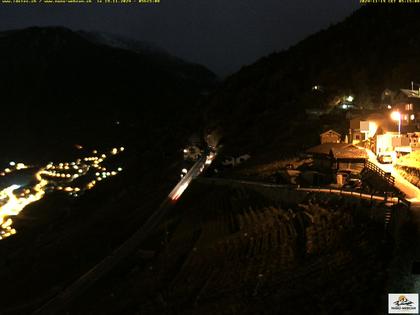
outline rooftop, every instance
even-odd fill
[[[420,98],[420,93],[419,93],[420,91],[416,90],[404,89],[400,89],[401,92],[405,95],[410,98]]]
[[[362,148],[360,148],[352,144],[346,143],[324,143],[326,144],[321,144],[314,147],[308,149],[306,152],[312,154],[330,156],[334,157],[336,159],[367,159],[368,157],[366,151]]]
[[[360,148],[353,145],[347,147],[341,148],[332,148],[331,150],[332,156],[336,159],[368,159],[368,156],[365,149]]]
[[[321,133],[321,136],[325,134],[327,134],[332,133],[336,135],[341,136],[341,134],[332,129],[328,129],[330,130],[326,130],[325,132]]]
[[[331,151],[333,148],[337,150],[340,149],[347,147],[352,145],[353,144],[345,143],[324,143],[308,149],[306,151],[307,153],[314,154],[329,155]]]

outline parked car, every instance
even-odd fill
[[[385,154],[383,155],[378,156],[378,161],[382,164],[391,164],[393,161],[392,156],[390,155]]]
[[[357,189],[355,190],[361,189],[362,185],[362,181],[360,179],[356,178],[349,178],[346,183],[343,187],[343,188],[352,189]]]

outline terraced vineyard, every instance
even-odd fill
[[[369,295],[372,286],[381,285],[378,275],[382,269],[382,263],[378,257],[381,226],[361,217],[356,209],[336,200],[314,200],[312,195],[293,205],[282,204],[279,198],[269,198],[275,191],[263,192],[249,188],[195,183],[155,234],[162,240],[147,268],[132,268],[126,282],[115,283],[111,285],[121,288],[118,293],[113,292],[114,299],[104,298],[96,307],[105,313],[114,313],[136,308],[139,314],[255,314],[256,310],[266,309],[266,314],[277,314],[285,309],[312,312],[340,312],[355,303],[349,295]],[[356,301],[355,307],[366,308],[362,301]],[[327,298],[333,299],[334,303],[326,303]]]

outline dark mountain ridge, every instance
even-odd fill
[[[20,233],[2,243],[0,280],[8,285],[0,311],[6,314],[28,314],[42,305],[108,255],[134,232],[157,207],[179,177],[181,153],[176,150],[183,137],[200,124],[200,94],[214,86],[214,76],[201,67],[189,66],[198,73],[191,79],[179,76],[185,69],[183,64],[168,67],[151,60],[144,54],[89,41],[79,34],[62,28],[30,29],[0,34],[0,98],[4,111],[3,137],[10,147],[22,146],[27,150],[40,144],[53,150],[77,140],[94,143],[128,142],[124,172],[113,181],[66,205],[59,197],[47,199],[26,209],[16,221]],[[222,186],[198,183],[186,192],[173,214],[156,232],[148,246],[155,250],[155,262],[144,261],[138,251],[129,262],[120,264],[108,279],[87,293],[81,292],[82,303],[75,313],[129,313],[136,310],[150,314],[175,313],[265,313],[299,312],[297,305],[314,314],[337,313],[353,308],[367,311],[364,301],[378,305],[370,296],[382,289],[382,266],[375,253],[384,224],[369,226],[366,234],[358,231],[352,223],[333,220],[341,210],[350,214],[354,207],[344,208],[342,199],[325,204],[331,211],[331,220],[320,234],[319,240],[333,240],[332,244],[319,248],[325,251],[315,268],[297,270],[293,268],[306,249],[305,243],[290,229],[296,212],[290,210],[290,191],[283,192],[287,203],[280,207],[279,194],[267,189],[266,193],[246,188],[232,189]],[[413,66],[419,41],[412,42],[413,52],[382,51],[387,30],[399,35],[398,27],[406,31],[408,26],[399,24],[407,17],[408,25],[415,26],[419,10],[403,18],[405,10],[367,6],[342,23],[315,35],[286,51],[273,54],[231,76],[212,97],[207,117],[209,125],[223,125],[226,139],[243,150],[260,149],[272,158],[273,148],[283,151],[289,146],[308,145],[308,132],[318,139],[317,127],[307,122],[303,109],[312,106],[309,92],[314,84],[326,86],[331,94],[352,91],[359,98],[362,92],[372,97],[385,86],[397,87],[420,70],[418,63]],[[316,208],[325,227],[325,212],[308,196],[308,203]],[[329,224],[348,228],[335,237]],[[404,33],[397,44],[406,44],[410,36]],[[353,235],[347,243],[340,240],[343,233]],[[396,28],[379,28],[383,23],[390,23]],[[364,46],[372,50],[363,59]],[[386,72],[378,72],[386,64]],[[362,213],[368,207],[361,204]],[[279,278],[272,277],[280,270]]]
[[[106,76],[103,81],[111,79],[114,74],[128,76],[137,74],[137,81],[143,80],[147,82],[144,76],[152,74],[152,70],[159,73],[149,78],[149,86],[157,79],[171,80],[183,78],[183,82],[176,84],[181,88],[207,89],[213,85],[216,79],[215,75],[201,65],[188,63],[156,49],[147,49],[141,50],[137,44],[136,49],[128,49],[128,46],[123,48],[109,45],[97,39],[93,39],[93,33],[81,32],[74,32],[62,27],[52,27],[42,28],[35,27],[22,30],[4,32],[0,34],[2,53],[7,59],[10,68],[15,63],[24,61],[24,66],[32,66],[27,70],[43,70],[46,66],[51,71],[55,70],[57,72],[47,72],[33,73],[33,75],[49,75],[56,74],[63,69],[71,71],[64,73],[78,80],[88,80],[82,76],[75,78],[79,74],[86,74],[82,71],[95,70],[102,72],[91,72],[90,77],[98,76],[103,72]],[[174,87],[166,87],[163,80],[159,87],[165,90],[174,90]],[[113,79],[114,84],[125,78],[120,76]],[[90,61],[90,68],[86,69],[81,68]],[[79,62],[79,67],[70,69],[65,67],[77,65]],[[169,78],[157,78],[164,73]],[[163,59],[162,55],[166,57],[165,63],[159,64]],[[194,78],[189,73],[197,74]],[[114,73],[114,71],[119,69],[120,73]],[[76,83],[68,79],[66,80],[71,83]],[[58,70],[54,66],[61,66]],[[91,81],[92,85],[98,84]],[[137,68],[141,65],[145,68]],[[48,76],[44,79],[52,79]],[[142,93],[148,93],[146,89]],[[85,97],[94,93],[88,93]],[[161,59],[156,58],[157,54]],[[173,69],[168,69],[169,65]]]
[[[420,65],[417,58],[420,54],[420,8],[416,6],[373,5],[363,7],[345,20],[313,35],[287,50],[274,53],[259,60],[252,65],[244,67],[237,73],[229,77],[213,96],[207,118],[209,125],[220,125],[224,127],[227,140],[235,147],[248,146],[251,150],[259,147],[270,148],[282,146],[290,135],[311,126],[302,127],[301,122],[307,123],[304,108],[323,107],[333,98],[351,93],[355,95],[357,104],[367,108],[380,102],[380,93],[386,88],[396,89],[409,87],[411,81],[419,81]],[[325,88],[323,95],[315,95],[311,88],[317,84]]]
[[[216,76],[203,67],[150,52],[131,51],[89,40],[77,33],[61,27],[36,28],[0,33],[0,101],[3,117],[0,128],[2,140],[1,170],[12,161],[43,167],[48,161],[67,162],[91,155],[93,150],[108,152],[114,147],[125,147],[124,152],[108,162],[123,169],[113,180],[105,181],[78,199],[54,192],[25,208],[12,222],[19,233],[0,243],[0,281],[8,281],[13,278],[13,285],[1,291],[3,297],[0,314],[30,314],[58,292],[90,269],[132,235],[158,207],[178,181],[183,166],[182,147],[188,138],[200,125],[200,98],[217,84]],[[17,177],[9,179],[16,184]]]
[[[84,37],[90,41],[95,43],[122,49],[133,51],[141,54],[156,55],[183,63],[187,63],[181,59],[171,55],[171,54],[162,48],[158,46],[152,42],[135,40],[121,35],[106,32],[92,31],[77,31],[78,34]]]
[[[197,109],[196,102],[216,86],[217,77],[203,66],[189,63],[161,52],[154,52],[149,49],[142,52],[138,43],[135,51],[107,45],[98,39],[92,40],[93,33],[75,32],[62,27],[32,27],[26,29],[0,32],[0,102],[3,106],[3,114],[9,118],[1,126],[6,139],[10,139],[9,148],[15,143],[26,138],[35,130],[39,136],[33,142],[50,148],[57,143],[73,143],[77,141],[96,143],[100,140],[112,142],[115,121],[121,122],[120,128],[130,128],[117,134],[120,141],[125,142],[124,137],[132,137],[133,133],[144,134],[146,138],[162,125],[169,126],[177,125],[184,129],[183,120],[188,124],[194,120]]]

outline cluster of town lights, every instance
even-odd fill
[[[17,163],[12,161],[9,163],[9,167],[5,168],[4,170],[0,172],[0,176],[4,176],[9,173],[11,173],[14,171],[18,170],[27,169],[28,167],[28,166],[22,163]]]
[[[73,197],[77,197],[85,191],[93,188],[100,181],[109,177],[116,175],[123,170],[120,166],[115,170],[108,170],[102,163],[110,156],[116,155],[125,150],[124,147],[110,149],[109,154],[98,154],[97,150],[93,151],[91,156],[84,157],[72,162],[67,162],[55,164],[51,162],[44,167],[38,168],[34,175],[34,181],[29,185],[22,187],[16,184],[7,187],[0,191],[0,240],[4,239],[16,233],[16,230],[12,226],[13,221],[11,217],[16,216],[28,205],[43,198],[46,192],[58,191],[62,191]],[[12,176],[16,171],[31,168],[23,163],[10,162],[8,167],[1,171],[0,176]],[[89,177],[90,181],[82,183],[76,183],[76,180],[82,177]]]

